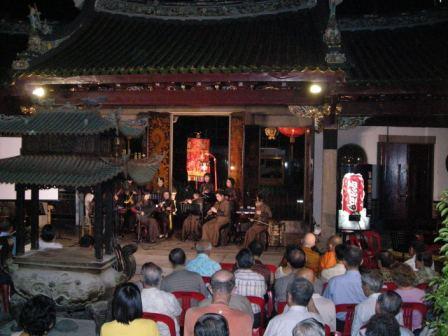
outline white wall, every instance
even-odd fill
[[[21,143],[21,137],[0,137],[0,159],[7,158],[15,156],[20,155]],[[15,185],[13,184],[6,184],[0,183],[0,200],[13,200],[16,198]],[[39,200],[58,200],[58,189],[45,189],[39,191]],[[31,199],[31,192],[29,189],[25,194],[25,199]]]

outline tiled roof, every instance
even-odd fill
[[[115,128],[115,124],[108,119],[104,118],[96,111],[43,111],[37,113],[31,117],[0,117],[0,134],[5,135],[44,135],[48,134],[59,135],[86,135],[99,134]]]
[[[115,165],[99,158],[72,156],[28,155],[30,156],[18,156],[0,160],[0,182],[5,183],[18,183],[28,185],[51,186],[56,186],[60,187],[67,186],[75,187],[90,186],[112,179],[123,171],[123,165]]]
[[[58,47],[32,63],[28,73],[64,76],[81,75],[160,73],[213,72],[301,71],[307,69],[326,69],[325,56],[325,46],[322,39],[322,34],[310,10],[301,10],[296,12],[251,18],[222,20],[210,22],[206,21],[156,20],[97,12],[91,20]]]
[[[347,31],[342,31],[342,43],[349,64],[347,78],[348,82],[369,83],[375,83],[379,84],[412,82],[416,83],[431,82],[448,82],[448,22],[430,25],[405,28]]]

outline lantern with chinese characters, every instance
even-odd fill
[[[295,142],[295,138],[305,134],[306,130],[306,128],[292,127],[279,127],[278,130],[280,133],[290,138],[290,142],[293,143]]]

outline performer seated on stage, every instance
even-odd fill
[[[235,217],[236,213],[235,213],[238,207],[239,201],[239,196],[238,191],[235,187],[235,180],[230,177],[226,180],[225,197],[227,201],[228,199],[230,206],[231,217],[234,221],[236,219]]]
[[[158,177],[157,182],[157,186],[154,190],[154,193],[162,195],[164,192],[168,192],[169,191],[167,187],[165,185],[165,181],[163,177]]]
[[[128,180],[123,183],[123,185],[114,196],[114,199],[117,205],[125,209],[124,220],[123,227],[119,228],[121,232],[128,232],[132,228],[134,228],[136,220],[135,213],[132,209],[136,205],[136,201],[137,193],[133,185],[133,180]]]
[[[244,244],[244,247],[248,247],[251,242],[257,238],[260,233],[268,229],[268,220],[272,217],[272,213],[270,208],[265,202],[264,204],[264,199],[262,195],[258,193],[255,205],[256,209],[254,218],[249,220],[254,223],[253,224],[250,229],[246,232]]]
[[[213,183],[210,182],[210,174],[208,173],[207,172],[204,176],[204,181],[200,186],[200,192],[202,195],[215,193],[214,192],[214,187]]]
[[[183,223],[182,230],[182,240],[187,240],[191,235],[193,240],[199,240],[200,238],[201,213],[189,213],[185,219]],[[198,204],[200,208],[200,211],[202,211],[203,204],[203,200],[198,190],[193,193],[193,199],[187,199],[185,203],[194,204]]]
[[[213,246],[217,246],[219,242],[219,231],[221,227],[229,223],[231,215],[230,210],[230,206],[229,201],[225,200],[223,191],[219,190],[216,193],[216,197],[217,201],[213,207],[208,211],[208,215],[215,217],[208,221],[203,225],[202,230],[202,240],[206,240],[211,242]]]
[[[169,191],[165,191],[162,196],[162,200],[157,206],[157,212],[158,210],[157,218],[159,222],[161,230],[161,234],[160,234],[159,238],[167,238],[169,234],[169,230],[171,230],[170,223],[170,217],[175,211],[175,203],[171,198],[171,194]]]
[[[138,204],[137,211],[137,218],[140,222],[140,226],[144,227],[144,231],[146,231],[146,235],[145,239],[151,243],[155,243],[159,235],[159,225],[157,221],[153,216],[154,211],[156,208],[156,206],[148,194],[144,194],[142,201]]]

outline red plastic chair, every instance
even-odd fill
[[[336,308],[336,313],[346,313],[344,328],[343,333],[342,331],[342,336],[350,336],[351,334],[351,328],[353,320],[355,307],[356,307],[356,304],[340,304],[335,306]]]
[[[144,314],[143,312],[143,318],[148,319],[150,319],[156,322],[160,322],[165,324],[168,328],[171,336],[176,336],[175,323],[175,322],[170,316],[162,314],[145,312]]]
[[[11,286],[7,284],[2,284],[0,287],[2,303],[4,312],[7,314],[9,314],[10,310],[10,306],[11,290]]]
[[[422,284],[418,284],[416,287],[420,289],[425,291],[429,288],[429,284],[427,283],[420,283]]]
[[[325,324],[324,326],[325,330],[325,335],[327,336],[331,336],[331,329],[329,325]]]
[[[263,336],[266,327],[265,322],[266,311],[265,310],[265,302],[263,298],[252,296],[247,296],[247,298],[251,304],[253,304],[257,305],[260,309],[260,323],[259,328],[255,329],[253,329],[253,336]]]
[[[393,282],[385,282],[383,283],[383,287],[381,291],[381,292],[392,291],[396,290],[398,288],[396,284]]]
[[[234,263],[220,263],[222,269],[225,270],[232,272],[233,272],[234,267]]]
[[[276,274],[275,273],[278,267],[276,265],[270,264],[265,264],[265,266],[269,269],[272,274]]]
[[[203,276],[202,277],[202,278],[205,284],[210,284],[211,282],[211,277]]]
[[[404,325],[407,329],[412,330],[413,330],[413,314],[414,312],[418,312],[421,314],[422,318],[422,323],[420,327],[424,326],[424,322],[426,318],[427,310],[428,310],[426,305],[422,303],[415,302],[411,303],[407,302],[402,304],[403,318]]]
[[[198,302],[199,302],[205,299],[204,295],[198,292],[190,292],[178,291],[176,292],[172,292],[173,295],[180,301],[181,301],[182,312],[179,321],[180,326],[183,327],[184,325],[184,321],[186,312],[192,305],[192,301],[194,300]]]
[[[287,302],[281,301],[282,302],[278,302],[277,307],[277,312],[278,314],[282,314],[286,306]]]
[[[368,249],[375,255],[376,255],[383,250],[382,249],[381,237],[379,233],[375,231],[365,231],[361,234],[364,236],[368,246]]]

